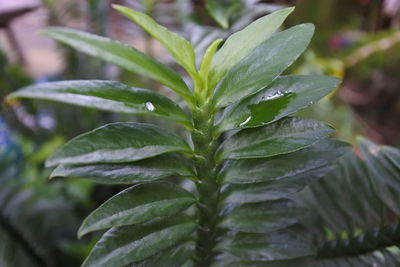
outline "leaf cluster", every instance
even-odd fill
[[[132,20],[164,45],[174,59],[189,75],[192,83],[188,86],[184,79],[173,70],[132,47],[110,39],[71,29],[53,28],[46,30],[44,34],[87,54],[97,57],[132,72],[154,80],[171,89],[185,101],[186,106],[179,105],[166,97],[147,89],[135,88],[113,81],[66,81],[28,86],[10,95],[8,99],[17,98],[44,99],[110,111],[152,116],[168,120],[183,126],[190,137],[186,139],[156,125],[132,122],[108,124],[72,139],[47,159],[47,167],[56,167],[51,176],[83,178],[106,184],[128,184],[133,185],[108,200],[85,219],[79,231],[80,236],[93,231],[109,229],[103,234],[82,266],[261,266],[268,264],[283,266],[306,261],[316,253],[312,245],[289,228],[303,218],[305,211],[290,197],[311,182],[325,175],[331,168],[331,163],[348,149],[348,144],[326,138],[334,132],[330,126],[316,121],[288,116],[320,99],[337,87],[338,79],[327,76],[281,76],[282,72],[294,62],[306,48],[314,32],[313,24],[303,24],[275,33],[293,8],[283,9],[258,19],[241,31],[233,34],[220,46],[221,40],[216,40],[207,50],[200,65],[196,66],[194,49],[186,39],[160,25],[145,14],[120,6],[114,7]],[[180,178],[176,184],[171,178]]]

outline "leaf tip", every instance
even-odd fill
[[[7,95],[5,99],[4,100],[5,103],[11,104],[16,101],[17,96],[18,97],[16,93],[12,93],[8,95]]]
[[[111,4],[112,8],[119,11],[125,8],[127,8],[123,6],[118,4],[112,4],[112,6]]]
[[[295,8],[293,5],[292,7],[288,7],[280,10],[280,11],[288,14],[288,15],[292,13],[295,9]]]
[[[331,76],[334,83],[335,83],[335,87],[340,86],[338,85],[342,83],[342,79],[341,79],[337,77]]]
[[[49,27],[42,29],[38,31],[38,35],[47,37],[51,37],[51,33],[58,27]]]
[[[59,173],[58,171],[61,166],[59,166],[53,170],[49,176],[49,180],[51,180],[58,177],[62,177]]]
[[[89,232],[87,231],[86,230],[83,226],[82,224],[77,233],[78,240],[79,239],[83,239],[81,238]]]
[[[129,16],[135,15],[141,12],[138,12],[125,6],[117,4],[112,4],[112,8],[115,10],[116,10],[122,14],[127,16],[131,15]]]

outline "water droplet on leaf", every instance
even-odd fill
[[[155,107],[154,106],[151,102],[146,102],[146,104],[145,105],[147,110],[150,111],[154,111]]]
[[[247,124],[245,123],[247,123],[251,120],[251,116],[249,116],[246,120],[239,124],[239,126],[243,126]]]
[[[263,97],[263,100],[270,100],[278,98],[284,96],[284,93],[283,93],[279,91],[275,92],[274,94]]]

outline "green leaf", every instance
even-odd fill
[[[80,237],[90,232],[113,227],[117,227],[142,223],[158,217],[169,216],[173,215],[183,210],[195,202],[194,196],[183,189],[173,184],[164,182],[155,182],[151,183],[138,184],[123,191],[108,200],[90,214],[83,222],[78,232],[78,236]]]
[[[333,133],[333,128],[321,122],[308,119],[292,118],[286,118],[272,124],[262,127],[251,129],[245,129],[235,134],[226,140],[220,147],[217,152],[217,161],[219,162],[224,159],[259,158],[269,157],[296,151],[311,145],[317,142]]]
[[[232,14],[233,13],[241,9],[242,7],[242,2],[239,0],[206,0],[206,6],[207,10],[212,17],[222,28],[227,29],[229,25],[229,19]]]
[[[221,197],[225,203],[252,203],[279,199],[287,197],[302,190],[307,185],[323,177],[335,168],[331,165],[327,165],[307,172],[292,176],[286,177],[281,179],[258,183],[242,184],[229,184],[224,187],[221,194]]]
[[[222,116],[219,128],[224,131],[236,128],[245,128],[256,127],[276,121],[316,102],[336,88],[340,80],[336,78],[328,76],[319,76],[315,75],[305,76],[291,75],[289,76],[282,76],[278,78],[266,88],[254,95],[244,100],[237,104],[227,108]]]
[[[266,267],[266,261],[250,261],[252,260],[242,261],[233,259],[231,255],[224,254],[221,256],[219,256],[218,261],[214,263],[211,267],[228,267],[232,266],[239,267]],[[287,260],[269,261],[267,267],[282,267],[305,266],[311,266],[310,264],[314,258],[312,254],[311,256],[306,256]]]
[[[239,101],[246,97],[254,94],[267,86],[280,74],[298,58],[308,45],[314,32],[314,26],[311,24],[302,24],[276,34],[262,43],[251,52],[248,56],[232,67],[217,86],[215,90],[214,100],[217,107],[222,108]]]
[[[192,128],[190,120],[179,106],[169,99],[157,93],[148,90],[135,88],[116,82],[110,81],[90,80],[88,81],[64,81],[33,85],[23,88],[11,94],[8,98],[29,98],[50,100],[103,110],[117,112],[144,115],[149,115],[181,123]]]
[[[386,147],[377,145],[363,138],[357,138],[357,144],[360,149],[356,152],[348,153],[339,160],[334,171],[302,192],[301,197],[305,205],[310,211],[309,216],[303,221],[302,225],[307,232],[311,233],[310,238],[317,241],[318,251],[318,257],[311,266],[327,265],[332,266],[362,266],[367,265],[371,262],[376,262],[382,266],[399,266],[391,260],[391,257],[398,258],[400,250],[394,250],[400,236],[400,225],[396,219],[400,214],[400,185],[399,181],[400,171],[385,155]]]
[[[244,204],[232,210],[229,214],[224,216],[219,226],[220,227],[229,229],[234,231],[252,233],[267,233],[285,228],[298,222],[301,218],[305,216],[305,210],[298,206],[294,201],[287,199],[283,199],[279,200],[260,203],[254,203]]]
[[[364,138],[358,137],[358,143],[363,160],[368,168],[367,167],[368,173],[371,177],[378,177],[374,179],[371,179],[373,184],[374,189],[382,200],[390,209],[394,213],[398,216],[400,216],[400,198],[398,192],[400,192],[400,170],[399,166],[400,158],[394,156],[400,152],[393,148],[377,145],[370,141]],[[388,151],[392,152],[388,157]]]
[[[217,39],[208,47],[205,53],[200,67],[199,74],[201,77],[206,83],[204,86],[204,87],[207,91],[208,94],[209,92],[207,82],[212,60],[218,47],[222,41],[222,39]]]
[[[101,127],[72,139],[64,145],[46,160],[46,166],[50,167],[60,164],[77,164],[100,163],[112,163],[131,162],[163,154],[169,152],[181,152],[192,153],[191,149],[181,138],[166,130],[150,124],[134,123],[113,123]]]
[[[192,241],[188,241],[178,246],[163,251],[141,262],[137,263],[130,267],[153,267],[157,266],[174,267],[183,267],[186,262],[191,258],[195,251],[196,247],[196,243]]]
[[[280,155],[269,158],[232,160],[228,160],[221,170],[218,177],[219,180],[225,183],[245,184],[272,181],[276,181],[284,178],[302,174],[316,168],[324,166],[338,158],[348,150],[349,146],[348,144],[340,141],[327,139],[304,149],[288,154]]]
[[[275,261],[294,259],[306,257],[315,254],[310,243],[302,239],[297,235],[290,231],[280,231],[266,234],[252,233],[237,233],[232,239],[222,242],[217,246],[217,250],[227,253],[230,257],[232,261],[247,261],[264,262],[264,264],[269,264]]]
[[[160,41],[160,43],[164,45],[178,63],[190,73],[197,73],[195,62],[195,55],[194,50],[190,42],[181,36],[175,33],[170,31],[156,22],[152,18],[145,14],[128,8],[123,6],[117,5],[113,5],[114,8],[123,14],[136,23],[140,26],[156,39]]]
[[[383,154],[384,154],[387,159],[389,159],[400,171],[400,150],[393,147],[385,146],[384,145],[381,149]]]
[[[152,256],[161,251],[171,247],[179,243],[185,239],[196,229],[196,225],[190,218],[181,216],[176,216],[168,218],[154,220],[148,223],[134,226],[126,226],[118,228],[113,228],[106,232],[97,243],[85,261],[82,266],[87,267],[112,266],[117,267],[140,261]]]
[[[101,59],[116,65],[124,69],[155,80],[170,88],[182,97],[190,102],[193,102],[193,97],[191,92],[180,76],[175,72],[166,66],[132,47],[122,43],[103,37],[81,31],[58,27],[53,27],[42,31],[43,35],[54,39],[70,46],[77,50],[87,54]]]
[[[50,176],[50,178],[61,177],[68,177],[92,180],[99,183],[108,184],[132,184],[142,182],[148,182],[172,176],[189,177],[194,177],[193,173],[184,161],[186,161],[177,154],[169,153],[167,154],[158,156],[130,163],[103,164],[81,165],[60,165],[54,170]]]
[[[252,51],[264,41],[270,37],[280,26],[286,18],[295,8],[286,8],[273,13],[258,19],[246,27],[244,29],[233,34],[226,40],[220,50],[216,53],[212,63],[212,67],[210,71],[209,80],[209,86],[212,90],[219,81],[225,75],[227,71],[247,56]]]

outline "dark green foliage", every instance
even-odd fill
[[[36,267],[61,266],[70,266],[78,263],[74,257],[66,258],[64,245],[71,244],[71,238],[76,230],[79,222],[72,203],[65,197],[59,184],[46,185],[47,177],[39,174],[39,168],[31,161],[25,159],[18,143],[11,139],[10,134],[0,118],[0,135],[1,139],[0,146],[0,266],[10,267],[29,266]],[[31,178],[32,173],[36,174],[35,180]]]
[[[315,264],[319,266],[366,266],[364,264],[382,266],[398,266],[400,262],[400,228],[399,224],[400,212],[400,150],[386,146],[379,146],[365,139],[359,139],[358,143],[361,155],[349,153],[339,160],[336,170],[308,188],[303,194],[304,198],[304,205],[309,208],[310,213],[304,224],[318,248],[318,259]]]
[[[216,40],[206,52],[199,69],[195,66],[195,51],[187,40],[159,25],[147,15],[119,6],[114,7],[142,27],[165,46],[177,63],[184,68],[192,80],[192,90],[171,69],[130,47],[105,38],[73,30],[55,28],[47,30],[45,34],[88,54],[95,56],[133,72],[153,79],[172,89],[186,101],[186,110],[164,97],[145,89],[130,88],[119,83],[99,81],[81,81],[61,82],[25,87],[8,98],[39,98],[118,112],[150,115],[170,120],[184,126],[188,132],[185,139],[157,126],[140,123],[113,123],[79,136],[68,142],[48,159],[47,165],[56,167],[52,175],[82,178],[110,184],[136,184],[113,197],[93,212],[82,224],[79,235],[98,230],[110,228],[94,247],[83,266],[263,266],[289,266],[294,262],[306,262],[317,253],[311,243],[290,228],[305,216],[305,210],[292,199],[292,195],[331,170],[330,164],[348,149],[348,145],[340,141],[326,139],[332,132],[332,128],[318,121],[285,117],[319,100],[338,85],[338,79],[325,76],[279,76],[306,49],[315,29],[311,24],[299,25],[279,33],[273,34],[293,9],[285,9],[261,18],[243,30],[234,34],[217,50],[221,40]],[[173,176],[177,184],[166,181]],[[181,187],[179,181],[186,181],[186,186]]]

